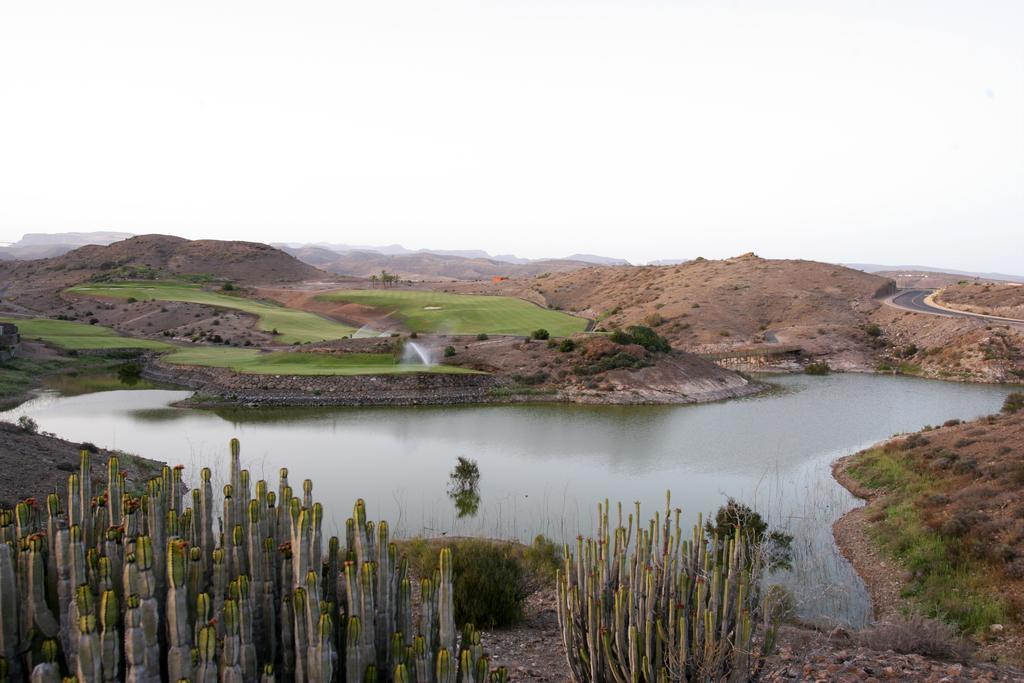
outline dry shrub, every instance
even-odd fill
[[[971,654],[971,648],[968,642],[954,633],[951,627],[943,622],[915,614],[904,617],[895,617],[893,621],[878,624],[859,633],[858,640],[862,646],[879,651],[891,650],[901,654],[915,654],[931,658],[953,661],[967,661]]]

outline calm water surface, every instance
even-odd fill
[[[190,393],[164,390],[117,390],[66,397],[52,391],[0,416],[8,421],[27,413],[45,430],[74,441],[85,441],[187,466],[189,473],[208,465],[223,483],[229,438],[241,439],[243,464],[276,489],[278,468],[289,467],[291,485],[297,489],[304,478],[314,479],[314,496],[325,505],[325,527],[332,533],[342,528],[356,498],[365,497],[371,517],[388,519],[399,534],[480,534],[527,539],[540,532],[563,541],[591,531],[597,501],[641,501],[645,515],[664,508],[665,489],[670,489],[687,525],[732,497],[745,501],[796,536],[796,569],[779,579],[795,588],[804,616],[860,623],[868,616],[864,587],[834,549],[830,524],[858,502],[830,478],[829,463],[892,435],[955,418],[967,419],[999,411],[1007,388],[843,373],[826,377],[784,376],[772,380],[780,389],[764,396],[699,406],[516,406],[235,410],[207,411],[169,407]],[[458,455],[477,460],[481,474],[479,511],[461,519],[446,491]]]

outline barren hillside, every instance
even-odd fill
[[[937,296],[938,303],[944,306],[975,313],[1020,319],[1024,319],[1024,285],[963,282],[944,287]]]
[[[142,235],[105,246],[88,245],[54,258],[0,263],[0,301],[16,311],[19,307],[43,313],[61,304],[59,293],[67,287],[96,279],[146,279],[196,276],[232,280],[244,283],[274,283],[324,279],[327,274],[275,248],[259,243],[237,241],[191,240],[165,235]]]
[[[699,260],[680,265],[662,266],[589,268],[569,273],[548,275],[521,282],[459,284],[447,286],[452,291],[471,291],[519,295],[544,305],[592,318],[604,329],[647,323],[671,340],[677,348],[718,350],[764,342],[800,345],[810,353],[841,354],[851,350],[857,354],[864,341],[862,327],[879,304],[875,298],[887,292],[892,285],[888,279],[839,266],[800,260],[767,260],[750,254],[719,261]]]

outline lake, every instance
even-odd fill
[[[667,488],[689,529],[700,513],[712,513],[731,496],[749,504],[795,536],[795,569],[776,578],[794,588],[803,617],[861,624],[868,618],[865,588],[834,547],[830,525],[858,502],[831,479],[829,463],[892,435],[955,418],[968,419],[998,411],[1009,388],[872,375],[838,374],[822,377],[792,375],[769,378],[776,389],[758,397],[696,406],[493,405],[441,407],[199,410],[171,407],[190,392],[153,389],[104,391],[70,396],[52,390],[0,416],[7,421],[27,413],[47,432],[186,466],[186,477],[206,465],[213,470],[215,484],[225,482],[229,438],[241,439],[243,465],[276,490],[279,467],[288,466],[292,488],[299,490],[304,477],[314,480],[314,497],[325,505],[325,533],[338,533],[358,496],[366,499],[370,518],[387,518],[398,535],[480,535],[527,540],[540,533],[562,541],[591,533],[598,501],[641,502],[644,518],[664,508]],[[449,497],[449,476],[459,456],[475,460],[480,471],[478,498]]]

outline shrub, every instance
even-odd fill
[[[227,282],[222,285],[222,291],[233,291],[235,288],[232,282]]]
[[[484,341],[488,339],[488,334],[484,333],[479,333],[475,338],[479,341]]]
[[[585,376],[593,375],[612,370],[622,368],[632,368],[636,369],[652,365],[652,363],[635,357],[625,352],[620,352],[612,356],[605,356],[598,361],[589,365],[578,365],[573,368],[573,372],[578,375]]]
[[[35,434],[38,432],[38,425],[36,421],[27,415],[23,415],[19,417],[17,424],[19,428],[26,433]]]
[[[129,297],[126,299],[126,303],[130,304],[138,302],[137,298],[133,297]]]
[[[890,650],[902,654],[914,654],[936,659],[956,661],[967,661],[970,655],[970,647],[963,639],[956,636],[946,623],[917,614],[906,617],[897,616],[891,621],[878,624],[859,633],[858,640],[863,646],[880,651]]]
[[[730,497],[726,504],[718,509],[713,522],[709,519],[705,524],[705,530],[710,536],[717,533],[720,538],[727,538],[733,535],[737,524],[745,531],[749,542],[753,545],[762,547],[769,568],[788,568],[792,560],[792,536],[780,531],[771,531],[767,523],[758,512]]]
[[[865,333],[870,337],[875,338],[882,336],[883,330],[878,324],[874,323],[869,323],[864,329]]]
[[[539,371],[535,373],[526,375],[520,374],[513,374],[511,377],[516,384],[532,386],[542,384],[549,379],[549,374],[543,371]]]
[[[617,344],[624,345],[632,344],[633,341],[632,337],[620,329],[615,329],[609,336],[610,340]]]
[[[1002,407],[1002,412],[1009,414],[1013,414],[1024,408],[1024,392],[1014,392],[1007,396]]]
[[[553,583],[563,565],[562,547],[543,535],[537,535],[532,544],[523,551],[523,560],[527,571],[533,581],[545,585]]]
[[[666,338],[656,333],[650,327],[644,326],[637,325],[628,327],[626,331],[636,344],[639,344],[649,351],[656,352],[669,352],[671,348]]]
[[[444,350],[444,357],[451,357],[456,355],[456,349],[451,345],[447,345]]]
[[[546,340],[550,338],[550,334],[547,329],[540,328],[533,331],[530,336],[532,339],[539,340]]]
[[[576,345],[575,341],[569,338],[567,338],[562,340],[558,347],[561,352],[571,352],[576,349]]]
[[[445,544],[452,549],[455,620],[459,625],[470,623],[483,628],[514,625],[522,619],[525,581],[526,575],[521,560],[516,557],[516,544],[479,539],[453,539]],[[434,542],[420,539],[409,542],[407,549],[411,565],[419,576],[429,576],[437,569],[438,552]]]
[[[805,368],[805,374],[818,376],[827,375],[831,372],[831,369],[827,362],[821,361],[809,363]]]
[[[644,322],[646,326],[653,327],[657,327],[663,324],[664,320],[660,314],[656,313],[653,313],[645,317]]]

